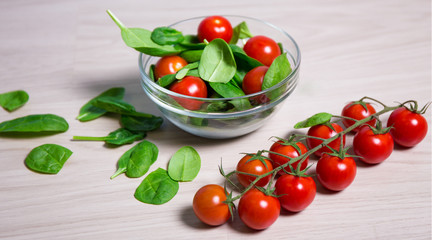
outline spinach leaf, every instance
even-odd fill
[[[209,82],[217,82],[226,83],[230,81],[234,75],[236,71],[236,63],[231,49],[227,43],[223,40],[218,38],[212,41],[205,47],[201,57],[200,62],[198,69],[201,78]]]
[[[127,167],[131,154],[136,148],[138,145],[138,144],[131,148],[122,155],[118,161],[117,166],[117,171],[109,178],[112,179],[123,173],[124,173],[127,171]]]
[[[186,51],[181,52],[179,56],[186,60],[188,62],[195,62],[199,61],[203,52],[203,50],[186,50]]]
[[[138,132],[146,132],[155,130],[159,128],[163,122],[163,118],[154,116],[150,117],[140,117],[134,116],[122,115],[120,121],[123,127],[131,131]]]
[[[277,84],[286,78],[290,74],[292,70],[288,59],[287,58],[286,53],[283,53],[274,60],[270,66],[264,77],[262,86],[262,90],[264,90],[273,86]]]
[[[233,28],[233,34],[231,40],[230,39],[230,44],[236,44],[240,38],[241,39],[249,38],[253,37],[245,21],[243,21]]]
[[[107,12],[112,19],[117,25],[121,30],[122,38],[126,45],[140,52],[153,56],[164,56],[177,54],[184,50],[184,49],[180,47],[176,47],[172,45],[160,45],[154,42],[151,38],[152,32],[148,30],[140,28],[128,28],[116,17],[114,15],[109,9]]]
[[[158,169],[149,174],[141,183],[136,190],[134,195],[136,199],[144,203],[153,204],[158,205],[163,204],[169,201],[177,194],[179,187],[179,183],[171,179],[168,174],[167,171],[159,167]]]
[[[196,69],[198,68],[199,64],[199,62],[193,62],[195,63],[191,63],[187,65],[182,68],[177,72],[175,77],[177,78],[175,79],[182,79],[186,76],[189,71],[189,70]]]
[[[144,132],[132,132],[124,128],[121,128],[109,133],[108,136],[99,137],[77,136],[73,136],[73,140],[88,141],[104,141],[108,144],[118,145],[118,146],[126,144],[130,144],[136,141],[143,139],[146,135]]]
[[[154,81],[156,81],[154,73],[155,68],[155,64],[152,64],[149,69],[149,77]]]
[[[77,118],[78,120],[83,122],[93,120],[101,116],[107,112],[106,110],[93,106],[91,102],[98,98],[103,97],[113,97],[119,99],[123,99],[125,91],[125,89],[121,87],[119,88],[112,88],[105,91],[99,95],[89,101],[84,105],[80,108],[79,114]]]
[[[127,115],[145,117],[152,117],[153,115],[145,113],[141,113],[136,111],[134,106],[122,100],[112,97],[100,97],[95,99],[90,103],[97,107],[103,109],[108,112],[121,114],[123,115]]]
[[[152,164],[157,160],[158,154],[158,149],[156,145],[148,141],[144,140],[143,142],[139,143],[131,154],[128,162],[126,174],[129,177],[133,178],[137,178],[143,176],[149,169]]]
[[[210,85],[214,91],[222,96],[222,97],[227,98],[238,97],[245,96],[245,93],[231,81],[227,83],[210,82]],[[231,100],[230,103],[234,105],[238,110],[244,110],[252,108],[252,107],[250,103],[247,99],[234,99],[236,100]]]
[[[168,86],[172,83],[177,80],[176,78],[176,74],[168,74],[158,79],[156,83],[161,86],[163,87],[167,87]]]
[[[26,166],[30,169],[37,172],[51,174],[57,174],[62,168],[67,159],[72,155],[72,151],[66,148],[59,145],[53,144],[44,144],[33,149],[28,155],[25,160]]]
[[[206,44],[199,41],[196,35],[185,35],[183,41],[179,43],[179,45],[186,49],[191,50],[201,50],[205,48]]]
[[[59,116],[52,114],[37,114],[33,115],[29,115],[0,123],[0,132],[20,132],[24,133],[33,132],[64,132],[68,130],[69,126],[66,120]]]
[[[15,110],[22,106],[28,101],[29,97],[29,96],[26,91],[20,90],[15,90],[17,91],[12,91],[0,94],[0,106],[4,108],[6,110],[10,112]]]
[[[188,146],[184,146],[177,151],[172,157],[169,162],[168,169],[168,173],[171,178],[176,181],[186,182],[187,181],[192,181],[196,177],[199,172],[201,165],[201,160],[200,156],[196,150],[192,147]]]
[[[156,43],[160,45],[170,45],[175,44],[181,42],[184,38],[181,32],[180,32],[175,29],[168,27],[157,27],[159,28],[155,28],[151,34],[151,39]]]
[[[314,115],[303,121],[297,123],[294,127],[295,129],[306,128],[321,124],[323,124],[330,121],[333,116],[332,114],[324,112],[320,113],[318,113]]]
[[[234,55],[235,60],[237,64],[237,68],[236,75],[241,79],[243,79],[246,74],[252,69],[259,66],[260,66],[264,65],[257,60],[248,56],[244,51],[243,49],[236,45],[231,44],[229,45]]]

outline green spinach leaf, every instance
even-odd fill
[[[150,117],[140,117],[134,116],[122,115],[120,120],[123,127],[131,131],[138,132],[147,132],[155,130],[159,128],[163,122],[163,118],[154,116]]]
[[[144,141],[138,144],[134,150],[130,155],[130,158],[128,162],[126,174],[129,177],[133,178],[137,178],[143,176],[149,169],[152,164],[157,160],[158,154],[158,149],[156,145],[148,141],[144,140]]]
[[[148,175],[141,183],[136,190],[134,195],[136,199],[144,203],[152,204],[157,205],[163,204],[169,201],[177,194],[179,187],[179,183],[171,179],[168,174],[166,170],[159,168]]]
[[[236,45],[231,44],[229,45],[234,55],[235,60],[237,64],[237,68],[236,75],[241,79],[243,79],[246,74],[255,67],[256,67],[264,65],[257,60],[248,56],[244,51],[243,49]]]
[[[288,59],[286,55],[286,53],[283,53],[274,60],[270,66],[264,77],[262,86],[262,90],[268,89],[269,88],[277,84],[286,78],[290,74],[292,70]]]
[[[146,136],[145,132],[132,132],[124,128],[121,128],[109,133],[108,136],[99,137],[77,136],[73,136],[73,140],[88,141],[104,141],[108,144],[118,145],[118,146],[126,144],[130,144],[134,142],[142,139]]]
[[[206,44],[199,41],[196,35],[185,35],[183,41],[178,44],[184,48],[190,50],[201,50],[205,48]]]
[[[210,82],[210,85],[214,91],[223,97],[226,98],[240,97],[245,96],[245,93],[231,81],[227,83]],[[244,99],[234,99],[236,100],[231,100],[230,103],[234,105],[238,110],[244,110],[252,108],[252,106],[249,101],[250,100]]]
[[[125,173],[127,170],[128,163],[132,152],[135,150],[138,145],[138,144],[131,148],[122,155],[118,161],[117,166],[117,171],[109,178],[112,179],[123,173]]]
[[[69,126],[66,120],[59,116],[52,114],[37,114],[33,115],[29,115],[0,123],[0,132],[17,132],[28,133],[33,132],[31,133],[40,132],[64,132],[68,130]]]
[[[176,78],[176,74],[168,74],[158,79],[156,83],[161,86],[163,87],[167,87],[168,86],[172,83],[177,80]]]
[[[10,112],[15,110],[27,103],[29,96],[26,91],[20,90],[15,90],[17,91],[12,91],[0,94],[0,106],[4,108],[6,110]]]
[[[297,123],[294,127],[295,129],[306,128],[321,124],[323,124],[330,121],[333,116],[332,114],[324,112],[320,113],[318,113],[314,115],[303,121]]]
[[[236,63],[232,52],[230,47],[224,40],[220,39],[214,39],[205,47],[201,57],[200,62],[198,69],[200,77],[205,80],[209,82],[217,82],[226,83],[230,81],[233,77],[236,71]]]
[[[182,52],[179,56],[186,60],[188,62],[196,62],[200,60],[203,52],[203,50],[199,49],[201,50],[187,50]]]
[[[153,115],[146,113],[137,112],[134,106],[122,100],[112,97],[100,97],[95,99],[90,103],[97,107],[103,109],[108,112],[121,114],[123,115],[127,115],[145,117],[152,117]]]
[[[157,27],[159,28],[155,28],[151,34],[151,39],[156,43],[160,45],[170,45],[175,44],[181,42],[184,38],[182,33],[170,27]]]
[[[192,181],[198,174],[200,170],[201,164],[201,160],[200,156],[196,150],[192,147],[188,146],[184,146],[177,151],[172,157],[169,162],[168,169],[168,173],[171,178],[176,181],[186,182],[187,181]]]
[[[249,38],[253,37],[245,21],[243,21],[233,28],[233,34],[231,40],[230,39],[230,44],[236,44],[240,38],[241,39]]]
[[[26,166],[30,169],[37,172],[51,174],[57,174],[62,168],[67,159],[72,155],[72,151],[66,148],[59,145],[53,144],[44,144],[33,149],[28,155],[25,160]]]
[[[80,108],[79,114],[77,118],[78,120],[83,122],[93,120],[101,116],[107,112],[106,110],[97,107],[93,105],[92,104],[91,102],[98,98],[103,97],[112,97],[118,99],[123,99],[125,91],[125,89],[121,87],[117,87],[119,88],[112,88],[105,91],[99,95],[89,101],[84,105]]]
[[[197,69],[199,65],[199,62],[193,62],[195,63],[191,63],[187,65],[182,68],[177,72],[175,77],[177,78],[175,79],[182,79],[186,76],[189,71],[193,69]]]

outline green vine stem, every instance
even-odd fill
[[[256,183],[263,178],[273,174],[294,163],[300,160],[299,165],[309,156],[318,150],[322,147],[350,132],[357,127],[362,125],[367,122],[385,113],[392,111],[405,105],[409,103],[416,102],[411,100],[392,107],[386,105],[375,99],[367,97],[363,97],[362,100],[367,99],[372,100],[382,105],[383,109],[370,116],[365,118],[361,120],[356,120],[356,122],[352,125],[341,132],[338,133],[334,136],[330,138],[326,139],[319,145],[311,149],[305,153],[295,158],[290,158],[286,156],[290,161],[273,169],[273,170],[261,175],[257,176],[254,181],[251,182],[241,193],[236,196],[231,198],[229,202],[232,203],[237,200],[241,198],[246,192],[253,188]],[[231,176],[235,171],[228,174]],[[226,175],[223,176],[226,177]]]

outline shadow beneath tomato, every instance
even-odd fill
[[[237,232],[239,232],[245,234],[257,234],[255,233],[262,231],[260,230],[255,230],[250,228],[243,223],[240,218],[237,211],[235,211],[234,215],[234,219],[228,221],[228,225],[234,230]]]
[[[280,216],[288,217],[297,215],[301,213],[302,212],[293,212],[286,210],[282,208],[281,209]]]
[[[317,178],[315,170],[311,173],[312,177],[316,184],[316,190],[318,194],[329,195],[334,195],[339,193],[342,191],[333,191],[326,188],[321,184]]]
[[[210,229],[215,227],[206,224],[200,221],[196,216],[193,210],[192,206],[191,206],[184,208],[181,212],[181,220],[188,226],[192,228],[199,229]]]

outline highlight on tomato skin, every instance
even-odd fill
[[[247,55],[257,60],[266,66],[270,66],[275,58],[282,54],[279,45],[272,39],[268,37],[260,35],[258,35],[249,39],[246,43],[243,48]]]
[[[413,112],[404,107],[402,107],[393,111],[390,115],[387,123],[387,127],[392,127],[390,133],[396,143],[404,147],[413,147],[421,142],[426,136],[428,129],[428,124],[425,118],[421,114]]]
[[[198,219],[204,223],[211,226],[217,226],[221,225],[225,223],[230,219],[231,215],[228,205],[224,202],[227,198],[224,188],[218,185],[214,184],[210,184],[202,187],[197,191],[193,199],[193,210]]]
[[[207,86],[201,78],[192,76],[187,76],[180,80],[175,81],[174,83],[170,85],[169,90],[184,95],[194,97],[207,98]],[[182,106],[187,109],[192,110],[198,110],[204,102],[199,100],[192,99],[188,99],[180,97],[172,96],[172,98],[178,102]]]
[[[389,132],[384,133],[380,134],[375,134],[369,126],[365,125],[357,132],[353,139],[353,147],[355,154],[361,157],[360,160],[366,163],[371,164],[376,164],[380,163],[389,158],[392,152],[393,152],[394,144],[393,138]]]
[[[331,156],[325,153],[318,161],[316,168],[316,175],[319,182],[327,189],[334,191],[341,191],[345,189],[352,184],[355,178],[357,170],[356,163],[352,157],[346,157],[342,159],[336,156]]]

